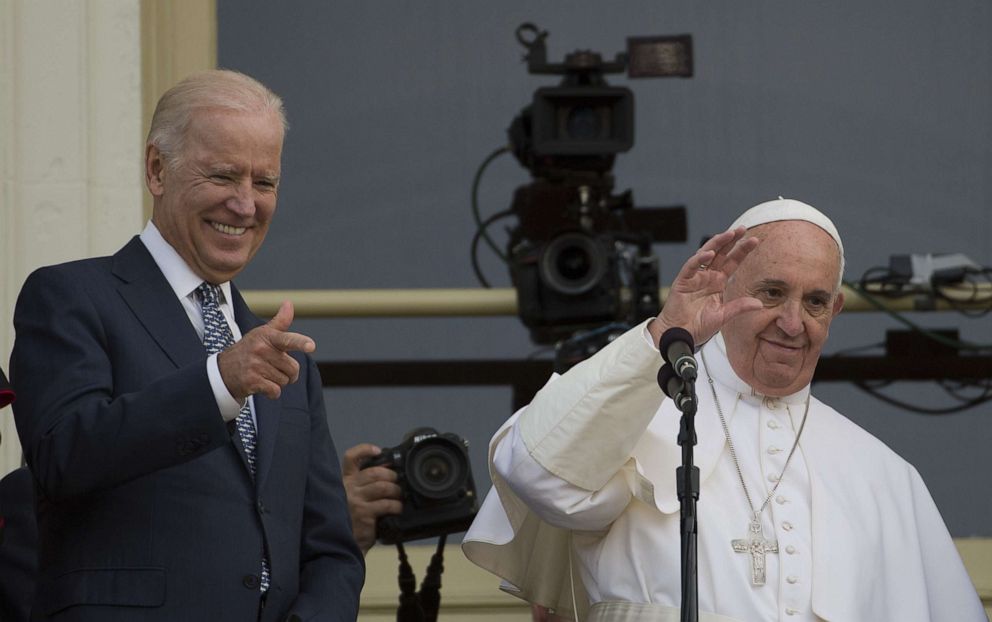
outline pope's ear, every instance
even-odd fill
[[[164,191],[164,178],[166,169],[165,160],[162,154],[156,146],[149,144],[146,148],[145,169],[146,185],[153,196],[161,196]]]
[[[836,316],[842,311],[845,299],[844,292],[839,292],[835,299],[832,312],[833,316]]]

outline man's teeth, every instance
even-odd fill
[[[211,222],[211,226],[216,230],[222,233],[232,235],[242,235],[246,231],[247,227],[237,227],[219,223]]]

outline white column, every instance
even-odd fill
[[[142,228],[142,213],[141,28],[139,3],[132,0],[0,0],[0,263],[0,361],[6,370],[14,335],[11,319],[16,297],[26,276],[38,266],[112,253]],[[0,475],[18,467],[21,454],[9,408],[0,413]]]

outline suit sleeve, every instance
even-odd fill
[[[127,312],[116,291],[85,270],[72,271],[58,267],[39,270],[28,278],[19,296],[14,315],[16,337],[11,359],[11,375],[19,393],[14,421],[30,467],[45,494],[54,499],[69,498],[111,488],[141,476],[194,459],[230,440],[213,399],[203,359],[155,376],[149,369],[147,381],[139,390],[123,392],[117,387],[120,373],[144,373],[139,361],[150,354],[140,351],[150,344],[120,343],[129,337],[114,329],[115,313]]]
[[[294,615],[303,620],[354,621],[358,614],[359,598],[365,576],[364,558],[353,537],[338,457],[330,435],[324,406],[322,384],[316,365],[307,356],[306,373],[311,429],[311,459],[305,492],[300,563],[301,567],[299,592],[288,619]]]

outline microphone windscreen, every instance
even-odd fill
[[[672,366],[673,361],[669,360],[669,351],[674,343],[681,342],[687,344],[690,353],[694,350],[694,341],[690,333],[682,327],[673,327],[664,332],[659,343],[659,349],[664,360]]]
[[[672,399],[676,399],[676,396],[680,393],[682,386],[682,382],[671,365],[662,365],[658,372],[657,377],[658,383],[665,395]]]

